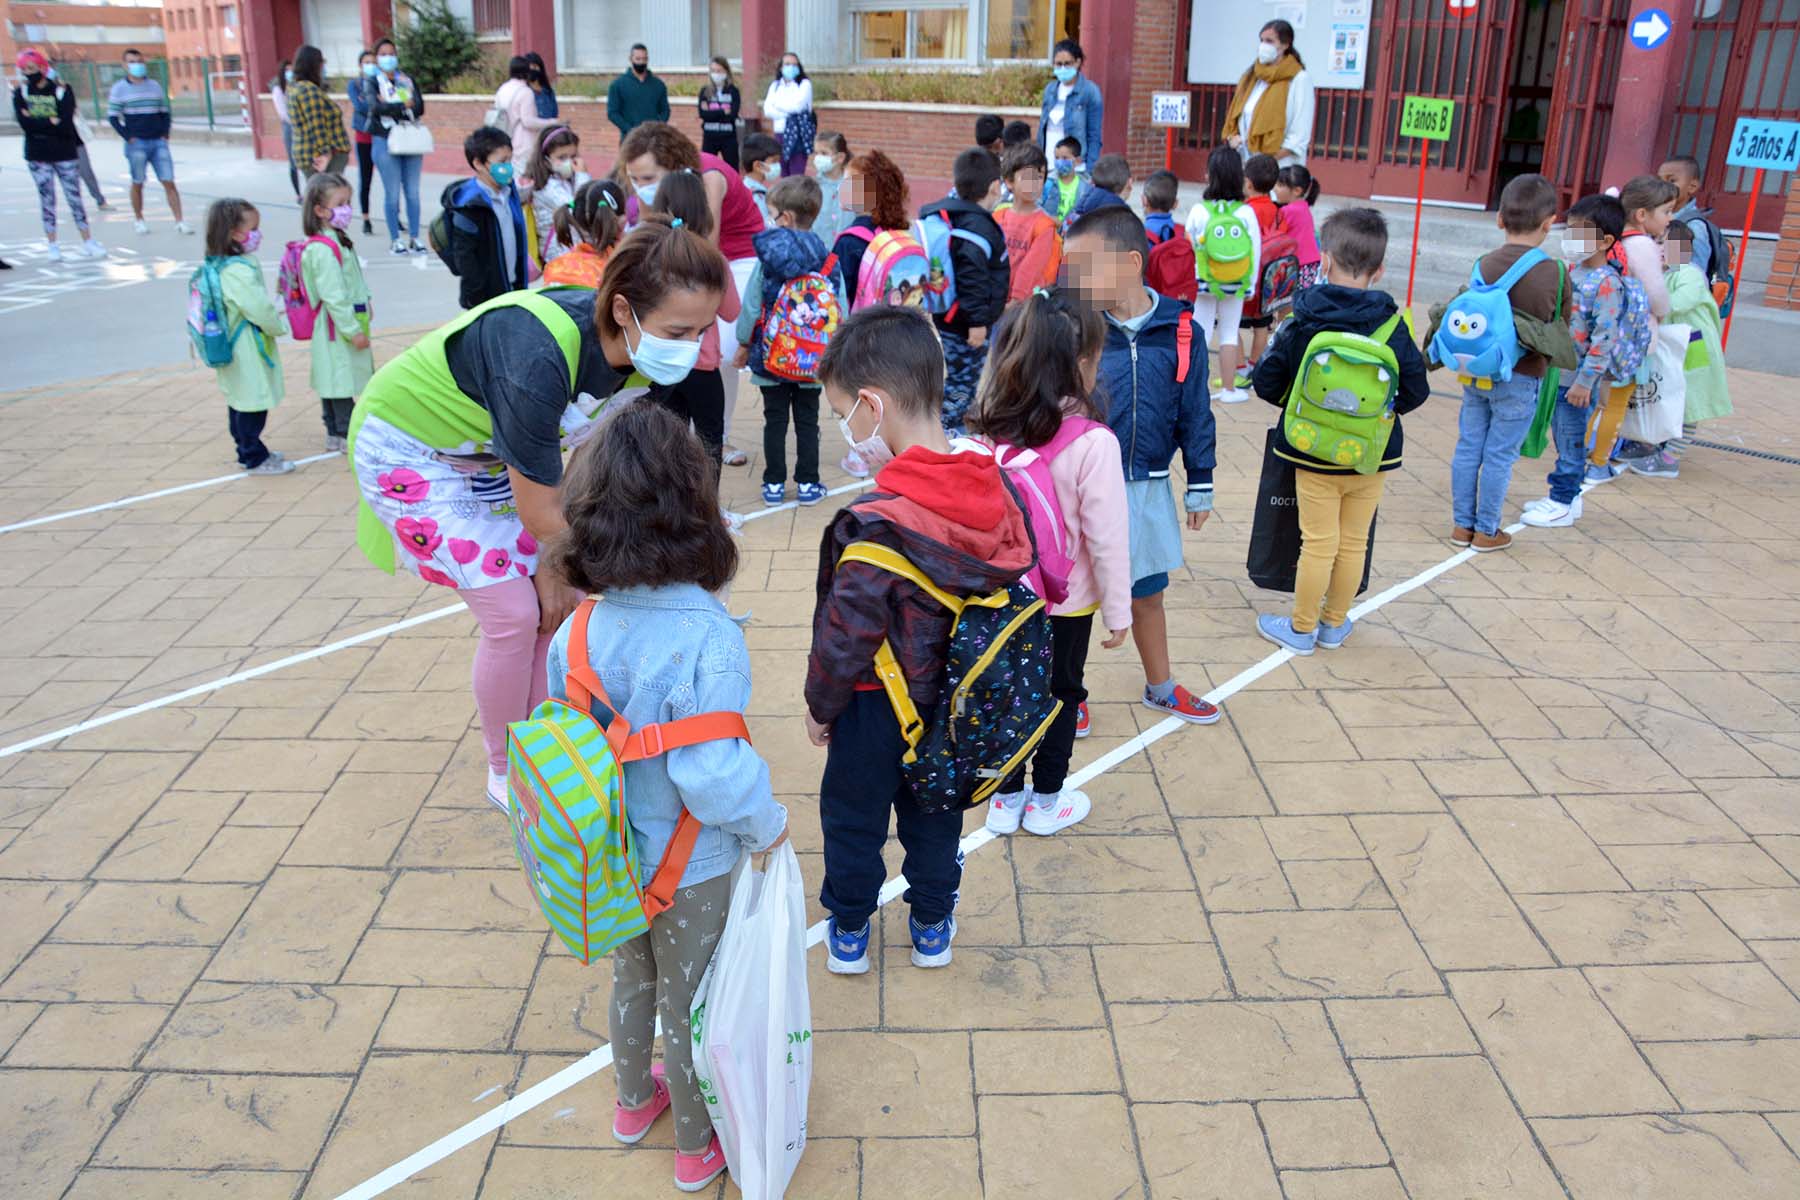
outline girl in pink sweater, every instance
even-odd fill
[[[1103,318],[1070,292],[1038,288],[1008,310],[995,331],[970,427],[994,449],[1023,501],[1038,545],[1040,566],[1027,576],[1045,597],[1051,618],[1053,650],[1051,688],[1062,707],[1034,753],[1032,789],[1025,789],[1023,768],[997,792],[986,819],[987,829],[1003,836],[1022,827],[1037,835],[1051,835],[1082,820],[1092,808],[1088,796],[1064,785],[1075,739],[1086,734],[1084,671],[1095,614],[1108,631],[1104,649],[1122,646],[1131,628],[1131,576],[1125,483],[1118,441],[1090,402],[1106,333]]]
[[[1625,232],[1618,245],[1623,259],[1623,269],[1643,287],[1651,313],[1652,334],[1670,313],[1670,299],[1664,278],[1661,242],[1673,214],[1678,195],[1675,185],[1654,175],[1640,175],[1629,180],[1619,192],[1619,199],[1626,213]]]

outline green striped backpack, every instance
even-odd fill
[[[647,887],[641,886],[624,791],[623,763],[653,759],[673,748],[729,738],[750,739],[742,714],[721,710],[634,730],[614,708],[589,660],[587,630],[596,602],[588,598],[575,612],[568,644],[567,700],[547,700],[527,719],[508,727],[509,817],[517,853],[534,896],[557,936],[586,964],[648,930],[650,920],[670,907],[702,825],[684,810],[663,862]]]

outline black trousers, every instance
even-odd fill
[[[760,388],[764,399],[765,421],[762,444],[765,456],[764,483],[782,485],[787,482],[786,441],[790,412],[793,419],[796,446],[795,481],[802,484],[819,484],[819,450],[820,442],[819,409],[822,391],[816,386],[804,386],[796,382],[785,381]]]
[[[820,894],[821,904],[836,917],[840,927],[852,931],[863,928],[877,908],[879,892],[886,878],[882,852],[887,838],[891,811],[904,853],[902,869],[909,885],[904,897],[917,921],[929,926],[953,913],[962,872],[960,841],[964,814],[959,811],[928,813],[921,811],[899,766],[905,746],[886,694],[878,690],[858,692],[832,726],[820,796],[820,814],[824,845],[825,875]]]
[[[701,150],[718,156],[735,170],[739,170],[739,140],[736,132],[717,132],[705,131],[703,135]]]
[[[653,384],[648,391],[648,397],[666,408],[684,422],[691,421],[715,468],[715,478],[722,472],[721,448],[723,439],[724,403],[723,377],[719,368],[707,371],[694,371],[674,385]]]
[[[1090,613],[1082,616],[1051,616],[1053,660],[1051,674],[1052,694],[1063,706],[1035,750],[1032,762],[1033,790],[1042,795],[1056,794],[1063,788],[1072,755],[1079,706],[1088,696],[1083,680],[1094,616]],[[1022,766],[999,790],[1010,795],[1024,789],[1024,770]]]
[[[228,426],[235,443],[238,463],[247,470],[260,465],[270,457],[270,452],[261,439],[268,417],[267,411],[246,412],[228,408]]]
[[[370,213],[371,185],[376,175],[372,154],[372,143],[357,141],[355,145],[358,166],[359,184],[360,212],[365,220],[369,219]]]
[[[354,397],[333,398],[321,397],[321,405],[322,419],[327,435],[331,437],[347,437],[349,426],[354,409]]]

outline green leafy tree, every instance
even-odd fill
[[[482,57],[473,28],[450,11],[445,0],[414,0],[410,5],[413,19],[410,24],[402,23],[394,30],[402,66],[423,92],[441,92],[448,80],[478,65]]]

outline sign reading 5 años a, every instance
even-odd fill
[[[1800,122],[1748,117],[1739,117],[1732,132],[1726,158],[1727,165],[1778,172],[1789,172],[1800,168]]]

